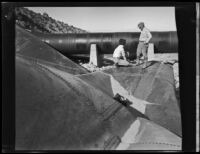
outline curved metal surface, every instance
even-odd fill
[[[174,82],[173,69],[171,66],[153,62],[148,62],[149,67],[147,67],[145,72],[141,73],[141,68],[137,67],[133,68],[134,67],[122,67],[117,69],[112,69],[104,70],[104,73],[98,72],[90,74],[78,75],[78,77],[90,84],[99,89],[108,95],[112,97],[117,93],[121,95],[126,98],[130,98],[130,101],[134,103],[135,102],[142,104],[142,100],[144,100],[148,103],[142,108],[136,108],[138,106],[134,106],[134,107],[141,112],[151,120],[161,126],[180,136],[182,136],[181,120],[181,116],[180,107],[179,107],[174,88]],[[130,95],[137,98],[135,99],[131,98]],[[113,76],[110,79],[109,75]]]
[[[181,138],[171,132],[167,129],[156,124],[150,120],[146,119],[141,112],[131,107],[126,107],[120,104],[98,88],[98,86],[88,84],[83,80],[64,71],[38,63],[32,62],[28,59],[16,56],[16,139],[15,141],[17,150],[112,150],[117,149],[121,150],[134,149],[138,149],[142,146],[137,144],[149,144],[147,148],[145,145],[141,148],[148,149],[165,150],[171,148],[171,150],[181,150]],[[174,146],[160,147],[155,147],[154,144],[168,145],[172,145]],[[169,124],[170,121],[166,121],[163,117],[157,117],[162,119]],[[106,81],[107,85],[111,85]],[[151,113],[155,115],[157,113]]]
[[[72,90],[74,86],[68,82],[66,82],[42,67],[39,64],[33,63],[26,59],[18,57],[16,59],[16,142],[15,140],[17,150],[57,150],[76,149],[74,150],[83,149],[102,149],[106,148],[103,143],[114,136],[106,129],[107,125],[100,119],[102,119],[95,110],[89,99],[76,90]]]
[[[46,42],[53,47],[61,52],[65,54],[89,54],[90,44],[94,43],[98,46],[100,53],[105,54],[112,54],[115,48],[117,47],[119,39],[125,39],[126,41],[125,50],[129,52],[131,55],[135,55],[136,50],[140,33],[138,32],[122,32],[118,33],[98,33],[76,34],[51,34],[33,33],[43,41]],[[155,52],[162,52],[167,53],[178,52],[178,41],[177,34],[174,30],[170,32],[152,32],[152,40],[149,42],[154,43],[155,48]]]
[[[49,65],[56,67],[57,69],[61,69],[72,74],[84,74],[89,72],[86,69],[75,63],[60,53],[56,50],[50,47],[46,44],[33,35],[21,28],[17,26],[16,27],[16,38],[15,40],[16,54],[24,57],[28,57],[30,61],[31,60],[36,60]]]

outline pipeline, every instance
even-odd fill
[[[136,54],[136,52],[137,46],[140,33],[138,32],[118,32],[116,33],[93,33],[75,34],[69,33],[71,34],[51,34],[37,33],[33,33],[34,35],[38,37],[43,41],[47,43],[54,48],[64,54],[89,54],[90,48],[90,44],[97,44],[98,49],[101,54],[112,54],[114,50],[117,46],[119,41],[119,39],[125,39],[126,41],[125,50],[129,52],[131,56]],[[175,31],[170,31],[168,32],[151,32],[152,34],[152,38],[150,42],[154,44],[154,49],[155,53],[174,53],[178,52],[178,43],[177,32]]]

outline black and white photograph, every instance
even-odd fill
[[[8,131],[8,126],[12,126],[14,137],[7,137],[4,133],[4,143],[3,148],[7,149],[12,141],[12,151],[49,151],[53,150],[60,151],[76,150],[119,151],[161,151],[165,152],[172,151],[178,152],[185,151],[199,151],[199,65],[199,11],[199,3],[177,4],[172,3],[160,5],[148,5],[144,3],[110,3],[85,3],[69,3],[47,5],[47,3],[31,3],[27,2],[20,5],[14,4],[11,11],[5,9],[2,33],[3,46],[3,69],[10,65],[4,53],[9,52],[15,56],[9,60],[13,60],[13,69],[6,69],[3,82],[5,89],[3,104],[9,101],[13,107],[6,109],[3,117],[4,131]],[[8,124],[10,116],[6,119],[7,115],[12,112],[13,118],[13,124]],[[8,87],[13,85],[13,98]],[[9,32],[9,23],[12,23],[13,31]],[[195,88],[187,88],[187,84]],[[191,81],[187,76],[194,77]],[[13,70],[13,75],[8,72]],[[192,71],[197,74],[190,74]]]

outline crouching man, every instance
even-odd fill
[[[137,54],[136,64],[137,66],[140,62],[140,55],[142,54],[144,58],[144,63],[143,68],[146,68],[147,64],[148,57],[147,56],[147,52],[149,44],[149,42],[152,37],[151,33],[150,32],[145,26],[143,22],[140,22],[138,25],[138,27],[141,31],[139,39],[139,42],[137,47],[137,51],[136,55]]]
[[[126,45],[126,40],[122,39],[119,40],[119,45],[117,47],[114,51],[113,55],[114,61],[114,65],[117,67],[119,64],[120,58],[123,57],[123,59],[127,61],[126,54],[124,49],[125,43]]]

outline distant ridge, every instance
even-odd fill
[[[44,14],[37,13],[26,8],[20,7],[22,8],[17,8],[15,9],[16,17],[16,24],[25,29],[31,31],[47,33],[86,33],[88,32],[84,30],[73,26],[68,24],[61,21],[56,20],[50,17],[47,13],[42,13]]]

